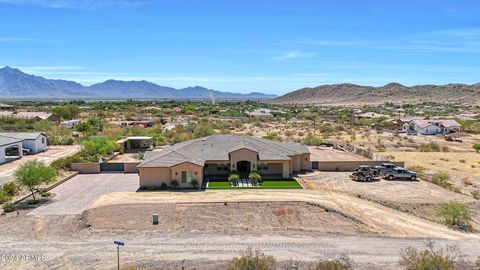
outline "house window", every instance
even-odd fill
[[[217,169],[217,171],[228,171],[229,169],[229,164],[225,163],[218,163],[217,165],[216,163]]]
[[[268,163],[258,163],[257,165],[257,169],[260,170],[268,170],[269,168]]]
[[[182,178],[181,182],[184,183],[190,183],[192,179],[192,172],[188,171],[182,171]]]
[[[42,138],[42,144],[45,144],[45,138]]]

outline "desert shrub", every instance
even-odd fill
[[[9,182],[11,183],[7,183],[2,186],[2,190],[8,194],[8,195],[13,197],[14,196],[19,193],[20,187],[18,185],[13,182]]]
[[[148,188],[148,186],[141,186],[139,189],[143,191],[147,190]]]
[[[33,200],[35,200],[35,193],[38,189],[41,184],[46,184],[50,183],[54,181],[56,177],[56,171],[54,168],[36,160],[31,160],[26,162],[21,165],[15,170],[14,175],[18,182],[23,186],[28,188],[31,193]]]
[[[428,142],[430,143],[421,144],[420,146],[420,150],[423,152],[440,152],[441,150],[441,148],[439,144],[435,142]]]
[[[480,144],[475,144],[471,147],[478,153],[480,152]]]
[[[170,183],[171,188],[173,189],[177,189],[179,188],[179,184],[178,181],[174,180],[173,179]]]
[[[241,257],[235,257],[228,263],[227,270],[275,270],[277,266],[277,263],[274,257],[266,255],[262,252],[257,250],[255,251],[250,248],[243,252]]]
[[[15,206],[13,203],[6,203],[6,204],[2,206],[4,207],[2,207],[4,212],[6,213],[14,211],[16,207]]]
[[[11,196],[6,192],[4,190],[0,190],[0,204],[6,203],[11,201],[12,197],[13,196]]]
[[[455,187],[450,183],[447,181],[450,179],[450,175],[446,172],[437,172],[439,173],[435,173],[432,177],[431,182],[439,186],[453,191],[458,193],[462,192],[457,188]]]
[[[323,141],[323,139],[319,136],[315,136],[309,135],[303,139],[303,144],[311,146],[316,146],[320,145]]]
[[[462,159],[458,161],[461,163],[466,163],[466,160]]]
[[[267,135],[262,137],[263,139],[272,140],[279,141],[280,139],[280,137],[276,134],[269,134]]]
[[[147,189],[149,191],[153,191],[157,190],[157,187],[155,186],[148,186]]]
[[[349,259],[347,258],[341,258],[343,259],[335,260],[321,260],[315,263],[313,267],[308,268],[308,270],[353,270],[353,268]]]
[[[399,263],[397,264],[405,270],[455,270],[468,269],[467,263],[465,261],[465,256],[460,251],[459,247],[456,245],[449,245],[445,250],[441,249],[435,250],[433,242],[427,242],[425,250],[418,250],[412,246],[401,250]]]
[[[137,160],[143,160],[144,158],[144,156],[145,152],[137,152],[139,153],[135,153],[133,156],[133,158],[135,158]]]
[[[468,206],[462,203],[451,201],[453,202],[444,203],[440,204],[438,214],[441,217],[445,219],[445,223],[462,228],[466,228],[470,227],[470,221],[472,216],[471,211]]]

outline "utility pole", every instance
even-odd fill
[[[117,247],[117,270],[120,270],[120,266],[119,253],[119,248],[120,246],[124,246],[124,243],[119,241],[114,241],[114,243]]]

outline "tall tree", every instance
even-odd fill
[[[46,165],[42,162],[35,160],[31,160],[19,166],[15,171],[14,175],[17,181],[23,186],[27,187],[30,191],[34,200],[35,200],[35,192],[38,191],[38,187],[42,184],[47,184],[54,181],[56,176],[56,172],[54,168]]]

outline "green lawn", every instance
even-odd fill
[[[229,182],[226,180],[213,180],[209,181],[207,189],[302,189],[302,186],[294,179],[274,179],[272,180],[264,180],[262,184],[258,187],[231,187]]]

